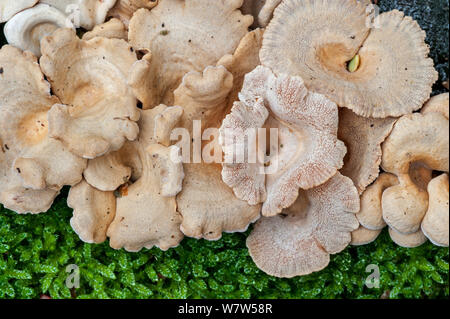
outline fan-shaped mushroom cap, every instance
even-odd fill
[[[114,218],[116,210],[116,199],[113,192],[104,192],[96,189],[83,180],[77,185],[71,188],[68,197],[67,202],[68,206],[74,209],[70,223],[73,229],[85,243],[103,243],[106,239],[106,233],[109,226]]]
[[[108,16],[117,18],[122,21],[127,28],[129,24],[130,20],[136,10],[143,8],[150,9],[154,7],[158,4],[158,0],[117,0],[115,6],[109,11]]]
[[[430,96],[432,84],[439,78],[433,67],[433,61],[428,57],[429,49],[425,42],[425,33],[415,21],[396,10],[377,16],[370,29],[370,13],[365,4],[350,0],[286,0],[281,3],[274,12],[274,17],[266,30],[260,55],[262,64],[271,68],[275,72],[301,76],[309,89],[324,94],[340,106],[344,106],[351,109],[360,116],[382,118],[390,116],[396,117],[419,109]],[[347,63],[353,59],[357,53],[360,58],[360,67],[354,72],[348,72]]]
[[[351,232],[357,229],[359,225],[354,214],[359,211],[359,199],[358,192],[349,178],[337,173],[334,177],[319,187],[304,191],[302,190],[294,205],[284,210],[282,214],[274,217],[264,217],[256,223],[253,231],[247,239],[247,245],[251,256],[259,268],[270,275],[280,277],[291,277],[308,274],[325,268],[329,262],[329,255],[342,251],[351,242]]]
[[[74,153],[85,158],[91,159],[121,148],[125,141],[136,139],[139,130],[136,122],[140,115],[135,96],[127,82],[130,71],[137,60],[136,54],[125,41],[117,39],[95,38],[88,41],[80,40],[71,29],[60,29],[51,36],[44,38],[42,45],[41,67],[51,84],[54,92],[66,106],[55,105],[49,113],[50,135],[55,138],[60,140]]]
[[[29,52],[23,52],[16,48],[6,45],[0,51],[0,140],[1,144],[0,155],[0,201],[6,207],[20,213],[30,212],[35,213],[48,210],[53,200],[64,185],[75,185],[81,180],[86,161],[70,153],[60,142],[49,137],[48,130],[47,112],[54,103],[59,103],[58,99],[50,94],[50,86],[45,80],[35,57]]]
[[[119,20],[114,18],[100,25],[95,26],[93,30],[85,33],[82,38],[82,39],[87,41],[92,39],[96,37],[101,37],[113,39],[114,38],[119,39],[128,40],[128,33],[126,28],[124,24]]]
[[[249,14],[254,17],[254,21],[253,26],[256,27],[266,27],[269,23],[272,18],[274,9],[280,4],[281,0],[245,0],[241,8],[242,13],[246,15]]]
[[[443,115],[448,119],[449,119],[449,92],[441,94],[432,97],[424,106],[421,110],[421,113],[424,114],[432,112],[437,112],[442,114]]]
[[[376,230],[372,230],[368,229],[361,225],[360,227],[351,233],[351,242],[350,244],[354,246],[359,246],[366,245],[375,241],[382,231],[382,229]]]
[[[45,3],[50,5],[56,8],[67,15],[74,14],[74,20],[80,20],[75,22],[80,24],[75,27],[81,27],[87,30],[91,30],[95,25],[102,24],[105,20],[108,12],[115,4],[117,0],[40,0],[41,3]]]
[[[386,173],[382,173],[374,183],[365,190],[361,196],[361,209],[357,216],[358,220],[363,227],[369,230],[380,230],[384,228],[386,224],[383,218],[383,213],[381,205],[382,197],[383,193],[386,189],[390,187],[398,184],[398,180],[396,176],[392,174]]]
[[[378,177],[382,154],[381,149],[381,145],[390,133],[396,120],[395,118],[376,119],[374,118],[365,118],[357,115],[349,109],[341,108],[339,111],[339,123],[338,138],[344,142],[347,148],[347,153],[344,159],[344,165],[340,172],[344,175],[352,179],[360,194]]]
[[[250,224],[260,217],[260,205],[251,206],[235,197],[232,190],[221,180],[221,164],[201,162],[201,163],[184,164],[185,176],[182,190],[177,197],[178,210],[183,215],[182,231],[186,236],[211,240],[221,239],[222,232],[230,232],[245,231]],[[193,120],[201,120],[203,128],[217,128],[224,118],[230,92],[233,87],[233,75],[222,66],[216,67],[207,67],[203,73],[191,72],[185,75],[180,86],[175,92],[175,104],[183,107],[184,111],[180,126],[193,133]],[[213,141],[208,144],[214,150],[220,149],[216,136]],[[192,151],[191,160],[196,155]],[[202,136],[206,132],[202,131]]]
[[[422,115],[417,113],[403,116],[397,121],[392,132],[382,146],[383,153],[382,160],[382,166],[385,171],[395,174],[399,179],[400,184],[389,188],[384,191],[382,200],[383,218],[389,226],[404,234],[409,234],[417,231],[428,207],[428,195],[425,188],[427,183],[419,187],[410,176],[411,164],[418,163],[425,166],[425,170],[434,170],[448,172],[449,168],[449,121],[443,115],[435,112]]]
[[[156,246],[164,250],[177,245],[182,240],[183,236],[180,230],[181,217],[177,210],[175,197],[181,189],[182,181],[184,177],[182,163],[171,162],[170,153],[179,151],[177,147],[159,144],[158,140],[163,141],[168,139],[160,135],[162,130],[157,128],[164,124],[170,128],[175,126],[182,113],[182,109],[178,107],[168,107],[161,105],[150,110],[143,111],[139,122],[140,134],[137,141],[129,142],[120,150],[90,161],[85,174],[86,180],[93,186],[102,190],[111,191],[128,181],[132,184],[125,186],[117,199],[117,207],[115,217],[107,231],[111,247],[118,249],[122,247],[129,251],[138,251],[144,247],[149,248]]]
[[[429,203],[427,212],[422,222],[421,229],[425,235],[435,245],[447,247],[449,246],[449,179],[447,174],[443,174],[433,179],[428,185]]]
[[[23,50],[31,51],[36,56],[41,56],[40,42],[44,37],[53,33],[56,29],[64,27],[73,28],[72,24],[65,14],[53,7],[45,4],[38,4],[36,6],[21,12],[8,21],[4,28],[4,33],[8,43]]]
[[[405,234],[401,233],[390,227],[389,228],[389,234],[392,240],[398,245],[402,247],[409,248],[413,248],[418,247],[425,243],[428,240],[420,229],[417,231],[409,234]]]
[[[253,204],[264,202],[262,210],[264,216],[272,216],[280,213],[282,209],[291,206],[297,197],[299,188],[308,189],[324,183],[342,167],[346,149],[343,143],[337,139],[338,110],[336,105],[322,95],[309,92],[301,78],[282,75],[277,77],[267,68],[260,66],[246,76],[240,96],[240,102],[236,102],[231,113],[224,120],[221,129],[221,143],[224,150],[226,161],[223,166],[222,176],[225,183],[234,189],[236,196]],[[264,163],[238,163],[233,158],[235,148],[239,152],[246,152],[249,146],[240,144],[234,137],[244,135],[247,129],[256,129],[264,127],[278,129],[278,154],[271,154],[269,169],[276,171],[266,175],[260,173]]]
[[[162,103],[173,106],[173,91],[179,86],[183,76],[190,71],[202,72],[207,66],[215,65],[225,54],[233,54],[241,39],[245,36],[252,21],[252,16],[243,16],[239,10],[243,0],[218,1],[200,0],[163,0],[153,10],[141,9],[135,12],[129,26],[129,38],[130,42],[136,50],[147,49],[152,52],[152,60],[150,74],[151,78],[148,82],[149,95],[147,104],[144,104],[144,108],[149,108]]]
[[[260,64],[259,53],[262,43],[264,30],[258,28],[246,34],[240,43],[233,55],[229,54],[221,58],[217,64],[225,67],[233,76],[233,87],[228,97],[227,108],[224,113],[227,114],[230,112],[234,102],[238,100],[238,95],[242,88],[244,82],[244,78],[246,74],[254,70]]]
[[[17,0],[13,1],[9,0],[0,0],[0,23],[6,22],[10,19],[16,14],[23,10],[31,7],[35,5],[39,0]]]

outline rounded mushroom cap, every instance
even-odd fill
[[[442,114],[443,115],[448,119],[449,119],[449,92],[441,94],[432,97],[424,106],[421,110],[421,113],[424,114],[432,112],[437,112]]]
[[[17,0],[13,1],[9,0],[0,0],[0,23],[6,22],[10,19],[16,14],[23,10],[31,7],[35,5],[39,0]]]
[[[88,41],[80,40],[73,30],[67,29],[59,29],[51,36],[42,39],[42,48],[41,67],[51,84],[54,92],[66,106],[55,105],[49,113],[50,135],[60,140],[74,153],[85,158],[91,159],[112,151],[120,149],[127,140],[131,141],[136,139],[139,130],[136,123],[140,115],[135,96],[127,81],[130,71],[137,60],[136,54],[125,41],[117,39],[97,38]]]
[[[174,99],[173,92],[179,86],[184,75],[190,71],[201,72],[208,66],[215,65],[224,55],[233,53],[239,44],[240,40],[248,33],[248,28],[253,20],[251,16],[243,16],[239,10],[243,0],[218,1],[202,0],[164,0],[151,10],[143,9],[137,10],[130,21],[129,32],[129,41],[136,50],[149,49],[152,54],[152,66],[149,72],[150,79],[148,85],[151,96],[144,108],[150,108],[161,103],[172,105]]]
[[[40,41],[46,36],[50,35],[59,28],[67,27],[68,28],[73,28],[73,25],[64,13],[53,7],[45,4],[39,4],[31,8],[23,11],[22,11],[9,20],[4,27],[4,33],[8,43],[23,50],[31,51],[35,55],[39,57],[41,54]]]
[[[384,228],[386,224],[383,218],[382,203],[382,197],[383,193],[386,189],[390,187],[398,184],[398,180],[396,176],[388,173],[382,173],[374,183],[365,190],[361,196],[361,209],[357,216],[358,220],[363,227],[369,230],[380,230]]]
[[[396,117],[419,109],[430,96],[432,84],[437,80],[438,76],[433,66],[433,61],[428,57],[429,49],[425,42],[425,33],[415,21],[398,11],[393,11],[376,16],[374,27],[370,27],[370,11],[366,9],[366,5],[352,0],[286,0],[281,3],[274,12],[274,17],[267,28],[260,54],[262,64],[271,68],[277,73],[284,73],[301,76],[305,81],[307,87],[316,92],[324,94],[340,106],[344,106],[351,109],[360,116],[382,118],[391,116]],[[357,55],[360,59],[360,67],[353,72],[348,71],[348,63]]]
[[[364,227],[365,226],[360,226],[359,228],[351,233],[351,241],[350,245],[355,246],[360,246],[369,244],[375,241],[378,237],[382,231],[382,229],[375,230],[371,230]]]
[[[443,174],[433,179],[428,185],[429,203],[428,209],[421,225],[421,229],[425,235],[435,245],[447,247],[449,246],[449,181],[448,174]]]
[[[0,197],[4,206],[19,213],[31,212],[36,213],[48,210],[53,200],[64,185],[75,185],[81,180],[83,171],[86,166],[85,160],[69,152],[60,142],[49,137],[48,130],[47,112],[54,103],[58,103],[58,99],[50,94],[50,86],[45,80],[35,57],[29,52],[24,52],[7,44],[0,51],[0,143]]]
[[[347,153],[344,159],[344,165],[340,172],[344,175],[352,179],[360,194],[378,177],[382,154],[381,145],[390,133],[396,120],[395,118],[376,119],[374,118],[365,118],[357,115],[349,109],[341,108],[339,111],[339,123],[338,138],[344,142],[347,148]]]
[[[222,123],[220,139],[225,155],[222,175],[225,183],[234,189],[236,196],[253,204],[263,202],[263,216],[272,216],[280,213],[282,209],[291,206],[298,195],[298,188],[307,189],[320,185],[333,176],[342,165],[346,149],[343,143],[337,139],[338,110],[336,105],[322,95],[309,92],[306,88],[302,79],[298,77],[290,77],[285,75],[275,76],[268,68],[260,66],[246,76],[243,88],[239,95],[240,101],[235,103],[231,112]],[[235,149],[240,153],[247,153],[248,149],[253,148],[250,142],[240,141],[236,137],[243,136],[250,130],[256,130],[263,127],[267,130],[276,130],[279,135],[275,145],[271,145],[270,164],[265,165],[259,158],[254,164],[248,159],[242,163],[233,157]],[[260,146],[264,143],[258,140]]]
[[[418,247],[425,243],[428,240],[420,229],[417,231],[413,233],[409,234],[404,234],[399,232],[394,229],[389,227],[389,234],[392,240],[398,245],[402,247],[409,248],[413,248]]]
[[[84,242],[91,243],[103,243],[106,239],[106,233],[109,226],[114,218],[116,210],[116,199],[113,192],[103,192],[91,186],[84,180],[77,185],[72,187],[71,186],[67,200],[68,207],[73,208],[73,216],[70,221],[71,226],[73,229]]]
[[[50,5],[56,8],[67,15],[72,14],[76,15],[74,18],[77,28],[81,27],[87,30],[91,30],[95,25],[102,24],[105,20],[108,12],[115,4],[117,0],[40,0],[41,3],[45,3]]]
[[[359,225],[354,214],[359,211],[359,197],[356,189],[350,179],[337,173],[334,177],[319,187],[301,192],[295,203],[281,214],[273,217],[263,217],[255,226],[247,241],[249,252],[254,261],[259,268],[270,275],[278,277],[291,277],[309,274],[324,268],[329,264],[329,255],[342,251],[351,241],[351,232],[357,229]]]

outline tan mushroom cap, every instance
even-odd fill
[[[126,41],[128,40],[128,33],[126,28],[124,24],[119,20],[114,18],[100,25],[95,26],[93,30],[85,33],[82,38],[82,39],[87,41],[92,39],[96,37],[102,37],[111,39],[115,38],[116,39],[122,39]]]
[[[152,53],[152,59],[151,68],[148,73],[150,77],[148,84],[148,96],[143,108],[150,108],[161,103],[173,105],[173,92],[179,86],[184,75],[191,71],[202,72],[207,66],[214,65],[226,54],[232,54],[238,46],[241,39],[247,34],[249,26],[253,20],[251,16],[243,16],[239,10],[243,0],[218,1],[200,0],[164,0],[151,10],[141,9],[135,12],[129,26],[129,41],[136,50],[149,49]]]
[[[369,230],[380,230],[384,228],[386,224],[383,218],[382,203],[382,197],[383,193],[386,189],[390,187],[398,184],[398,180],[396,176],[392,174],[386,173],[382,173],[375,182],[366,189],[361,196],[361,209],[357,216],[358,220],[363,227]]]
[[[327,266],[331,255],[342,251],[351,241],[351,232],[357,229],[359,225],[355,216],[359,209],[359,197],[356,189],[349,178],[338,173],[322,186],[305,191],[302,190],[294,205],[284,210],[282,214],[274,217],[265,217],[256,223],[253,231],[247,239],[247,245],[251,256],[258,267],[269,275],[288,278],[296,276],[305,275],[321,270]]]
[[[322,95],[309,92],[306,88],[302,79],[298,77],[291,77],[284,75],[276,76],[267,68],[259,66],[252,72],[246,75],[243,88],[239,95],[240,101],[235,103],[231,113],[223,121],[220,139],[225,155],[222,175],[225,183],[234,189],[236,196],[253,204],[264,202],[262,212],[264,216],[274,216],[294,203],[298,195],[299,188],[308,189],[322,184],[335,174],[342,166],[346,148],[343,143],[337,139],[338,119],[338,107]],[[255,164],[248,160],[241,164],[233,158],[234,150],[247,153],[248,143],[238,140],[234,137],[243,136],[248,129],[263,128],[270,129],[278,129],[278,152],[270,155],[270,161],[264,174],[260,174],[265,165],[259,159]]]
[[[80,40],[73,30],[67,29],[59,29],[51,36],[44,38],[42,45],[41,67],[51,84],[54,92],[66,106],[55,105],[49,113],[50,135],[55,138],[60,140],[74,153],[85,158],[91,159],[112,151],[120,149],[127,140],[131,141],[137,138],[139,130],[136,122],[140,115],[135,96],[132,90],[128,85],[128,77],[137,59],[136,54],[125,41],[117,39],[97,38],[88,41]]]
[[[243,12],[242,13],[246,15],[248,14],[253,16],[254,20],[253,27],[266,27],[269,23],[272,18],[274,9],[280,4],[281,0],[244,0],[243,6],[239,9]]]
[[[203,156],[201,163],[194,163],[194,156],[201,156],[193,150],[188,163],[184,163],[185,177],[182,190],[177,197],[178,210],[182,214],[183,218],[181,229],[186,236],[197,238],[204,238],[208,240],[217,240],[221,238],[223,232],[232,232],[245,231],[250,224],[260,217],[260,205],[251,206],[246,202],[235,197],[232,190],[221,180],[221,165],[214,162],[208,164]],[[215,136],[213,141],[203,128],[218,128],[224,117],[229,95],[233,88],[233,75],[222,66],[208,67],[201,73],[191,72],[185,75],[180,86],[175,92],[175,104],[183,107],[184,111],[179,127],[187,130],[190,134],[189,139],[193,136],[195,120],[201,120],[201,135],[210,139],[202,145],[203,155],[207,149],[214,150],[214,156],[219,152],[221,161],[222,157],[220,146],[217,141],[218,136]]]
[[[112,192],[103,192],[91,186],[84,180],[70,189],[67,201],[68,206],[74,209],[70,223],[73,229],[79,236],[82,241],[89,243],[103,243],[106,239],[106,233],[109,226],[114,218],[116,210],[116,198]]]
[[[441,94],[432,97],[424,106],[421,110],[421,113],[424,114],[432,112],[437,112],[442,114],[443,115],[448,119],[449,119],[449,92]]]
[[[425,235],[435,245],[447,247],[449,246],[449,181],[448,174],[443,174],[433,179],[428,185],[429,203],[428,209],[421,225],[421,229]]]
[[[5,26],[4,33],[8,43],[23,50],[31,51],[35,55],[39,57],[41,56],[40,42],[44,37],[53,33],[56,29],[65,27],[69,28],[73,28],[73,25],[64,13],[53,7],[45,4],[39,4],[31,8],[23,11],[22,11],[9,20]]]
[[[409,248],[415,248],[420,246],[428,240],[420,229],[417,231],[413,233],[409,234],[405,234],[401,233],[390,227],[389,228],[389,234],[392,240],[398,245],[402,247]]]
[[[424,115],[417,113],[403,116],[397,121],[392,132],[382,146],[383,153],[382,162],[382,168],[386,171],[396,175],[399,179],[400,184],[387,189],[383,194],[382,202],[383,218],[389,226],[404,234],[415,233],[418,229],[428,207],[428,195],[426,189],[426,183],[419,185],[414,182],[410,174],[412,164],[425,166],[425,171],[433,170],[449,172],[449,121],[441,114],[432,112]]]
[[[39,0],[17,0],[13,1],[9,0],[0,0],[0,23],[6,22],[10,19],[16,14],[23,10],[31,7],[35,5]]]
[[[81,27],[87,30],[91,30],[95,25],[102,24],[105,20],[108,12],[115,4],[117,0],[40,0],[41,4],[42,3],[48,4],[56,8],[67,15],[73,14],[76,15],[78,14],[78,17],[74,17],[77,24],[80,24],[75,27]]]
[[[0,201],[6,207],[19,213],[37,213],[47,211],[54,199],[64,185],[75,185],[81,180],[83,171],[86,165],[85,160],[70,153],[60,142],[49,137],[48,130],[47,112],[54,103],[59,103],[58,99],[50,94],[50,86],[45,80],[35,57],[29,52],[24,52],[7,44],[0,51],[0,153]]]
[[[360,246],[369,244],[375,241],[378,237],[382,231],[382,229],[375,230],[371,230],[364,227],[364,226],[360,225],[358,229],[354,230],[351,234],[351,241],[350,245],[355,246]]]
[[[129,23],[132,16],[133,16],[134,12],[141,8],[151,9],[157,5],[159,0],[117,0],[115,6],[108,12],[108,16],[116,18],[123,22],[126,27],[128,28]]]
[[[339,111],[339,121],[338,138],[344,142],[347,148],[347,153],[344,159],[344,165],[340,172],[344,175],[352,179],[360,194],[378,177],[382,154],[381,145],[390,133],[396,120],[395,118],[387,118],[383,119],[367,118],[356,115],[353,111],[342,107]]]
[[[425,33],[415,21],[396,10],[381,14],[371,23],[366,5],[355,0],[286,0],[281,3],[274,12],[274,16],[266,31],[260,55],[262,64],[271,68],[278,74],[284,73],[301,76],[309,89],[325,95],[339,105],[351,109],[360,116],[380,118],[400,116],[421,108],[430,95],[433,83],[437,80],[438,76],[433,66],[433,61],[428,57],[429,49],[425,42]],[[358,69],[352,73],[347,70],[347,63],[359,54],[361,63]]]
[[[118,191],[117,208],[114,220],[108,229],[107,234],[110,239],[110,246],[116,249],[124,248],[129,251],[138,251],[143,248],[149,248],[156,246],[164,250],[177,246],[184,236],[180,231],[181,217],[177,210],[175,197],[180,190],[184,176],[182,163],[174,163],[171,159],[171,152],[179,152],[177,147],[160,144],[157,142],[167,140],[159,135],[163,131],[156,129],[164,123],[170,127],[174,127],[180,118],[183,110],[179,107],[168,107],[161,105],[150,110],[143,111],[139,122],[140,132],[138,140],[128,143],[120,150],[90,161],[85,174],[86,180],[93,186],[103,191],[111,191],[128,181],[130,183]]]

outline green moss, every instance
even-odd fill
[[[56,298],[274,298],[378,298],[386,291],[390,291],[391,298],[441,298],[449,296],[449,249],[434,246],[429,243],[415,249],[404,249],[393,244],[385,232],[374,244],[356,248],[352,247],[332,257],[330,265],[323,271],[307,276],[290,279],[279,279],[266,275],[255,266],[248,254],[245,244],[246,234],[226,234],[220,241],[212,242],[201,240],[185,239],[180,247],[165,252],[155,249],[132,253],[113,250],[106,243],[99,245],[83,244],[69,226],[71,210],[65,205],[65,194],[58,199],[49,213],[38,215],[18,215],[0,208],[0,298],[36,298],[43,294]],[[66,267],[74,263],[80,267],[80,288],[72,291],[65,287]],[[381,277],[379,289],[369,289],[363,283],[369,274],[364,271],[369,264],[379,265]]]

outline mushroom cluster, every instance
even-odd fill
[[[332,254],[338,254],[350,244],[361,245],[373,241],[387,224],[392,239],[401,246],[416,247],[428,239],[436,245],[448,246],[449,230],[448,194],[449,180],[448,93],[428,99],[437,76],[424,41],[425,34],[414,20],[395,10],[374,17],[371,1],[343,0],[80,0],[0,1],[0,17],[8,43],[0,51],[0,204],[18,213],[45,213],[64,185],[71,186],[67,201],[73,212],[71,227],[87,244],[109,241],[111,248],[133,252],[154,247],[166,250],[178,245],[185,236],[218,241],[224,232],[242,232],[255,223],[247,242],[250,255],[261,270],[276,277],[294,277],[325,269]]]

